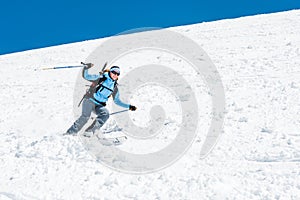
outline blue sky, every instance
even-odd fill
[[[266,13],[270,13],[294,9],[300,9],[300,0],[205,0],[182,0],[178,1],[164,0],[132,0],[128,1],[106,0],[87,0],[83,1],[57,0],[46,1],[40,0],[2,0],[0,4],[1,11],[0,14],[0,54],[4,54],[57,45],[104,37],[117,34],[126,30],[143,27],[169,27],[217,20]]]

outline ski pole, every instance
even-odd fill
[[[128,109],[119,111],[115,112],[109,114],[111,115],[113,115],[117,114],[128,111]]]
[[[54,67],[42,68],[39,70],[44,70],[59,69],[70,68],[74,68],[85,67],[81,65],[79,66],[68,66]],[[35,69],[36,72],[38,69]]]
[[[123,112],[130,111],[126,109],[124,110],[123,110],[111,113],[108,115],[113,115],[118,114]],[[95,117],[91,117],[92,120],[96,119],[96,117],[94,118]]]
[[[53,67],[49,67],[38,69],[34,69],[35,71],[40,70],[47,70],[58,69],[73,68],[79,68],[79,67],[81,68],[85,66],[87,66],[91,63],[87,63],[81,62],[82,65],[76,66],[63,66]],[[103,72],[106,66],[107,66],[107,62],[106,62],[102,70]]]

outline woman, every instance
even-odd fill
[[[94,122],[85,131],[83,135],[87,137],[91,137],[96,130],[100,129],[109,118],[109,112],[107,108],[105,108],[107,100],[112,95],[114,102],[118,105],[122,107],[127,108],[132,111],[136,111],[136,107],[122,102],[119,98],[119,93],[118,88],[116,82],[120,74],[120,68],[117,66],[112,66],[109,70],[102,74],[96,75],[92,75],[88,74],[88,69],[94,65],[92,64],[84,67],[83,76],[86,80],[91,81],[96,81],[99,83],[96,90],[91,97],[83,99],[82,111],[81,115],[68,130],[66,134],[72,135],[76,135],[88,121],[93,111],[95,112],[97,116]]]

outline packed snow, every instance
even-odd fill
[[[200,153],[203,135],[199,134],[184,156],[168,167],[156,172],[145,174],[136,174],[124,173],[111,169],[95,159],[87,150],[79,137],[61,136],[75,120],[73,110],[73,95],[76,80],[82,69],[38,70],[45,67],[76,65],[85,60],[89,55],[104,39],[88,41],[22,52],[0,56],[1,89],[0,140],[0,199],[217,199],[300,199],[300,36],[300,9],[284,12],[211,22],[170,28],[170,30],[180,33],[196,42],[209,56],[219,72],[224,86],[226,99],[226,109],[222,134],[215,147],[207,157],[200,159]],[[167,113],[167,123],[170,130],[169,140],[174,136],[175,124],[181,117],[175,116],[177,108],[175,104],[169,104],[163,97],[161,102],[174,108]],[[165,133],[150,149],[142,148],[148,146],[144,140],[141,145],[128,141],[122,148],[127,148],[132,151],[139,147],[144,151],[154,151],[170,141],[164,141]],[[209,101],[204,93],[209,93],[200,81],[197,88],[202,109],[201,118],[206,119],[209,112]],[[145,92],[137,92],[132,100],[137,104],[142,101],[145,107],[138,107],[145,111],[152,105],[146,98],[153,99],[152,93],[145,97]],[[111,118],[105,128],[114,128],[114,122]],[[140,119],[139,113],[131,112],[130,116]],[[142,125],[148,121],[146,116],[144,121],[139,121]],[[209,125],[203,121],[204,130]]]

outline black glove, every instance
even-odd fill
[[[84,64],[85,66],[84,65],[85,69],[88,69],[94,66],[95,65],[91,63],[88,63]]]
[[[129,110],[134,111],[137,109],[135,106],[131,105],[129,106]]]

